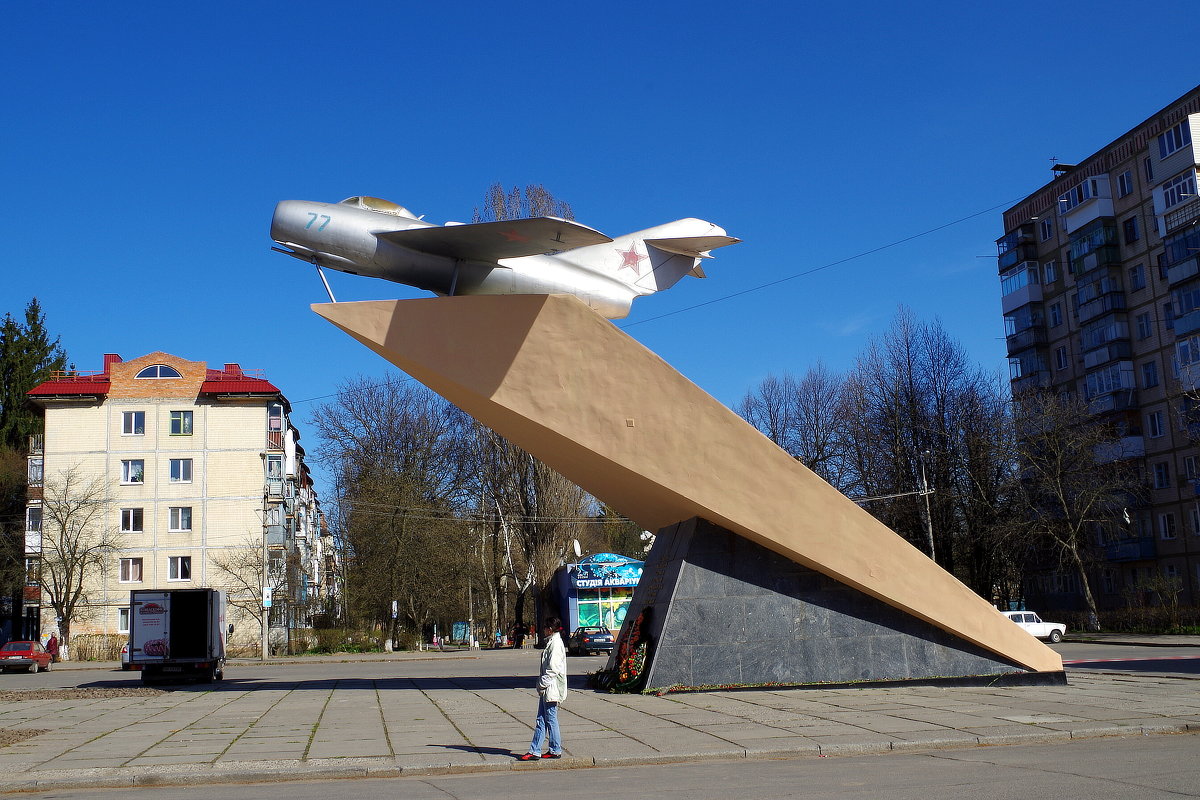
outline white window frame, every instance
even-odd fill
[[[145,463],[144,459],[123,459],[121,462],[121,485],[144,485],[145,481]]]
[[[170,462],[169,483],[178,483],[189,484],[193,482],[193,458],[172,458]]]
[[[1169,462],[1161,461],[1152,465],[1153,485],[1154,489],[1165,489],[1170,487],[1170,467]]]
[[[122,436],[145,436],[145,411],[122,411]]]
[[[120,509],[120,531],[123,533],[144,533],[144,509],[140,507],[126,507]]]
[[[1149,438],[1160,438],[1165,435],[1163,419],[1163,412],[1160,410],[1151,412],[1146,415],[1147,425],[1147,433]]]
[[[1133,192],[1133,187],[1132,172],[1128,170],[1117,176],[1118,197],[1123,197],[1127,196]]]
[[[132,557],[128,558],[121,558],[119,568],[119,583],[139,583],[143,582],[144,570],[144,565],[143,558],[139,557]],[[136,565],[137,578],[132,577]]]
[[[189,410],[175,410],[169,412],[169,435],[174,436],[189,436],[193,435],[194,426],[193,428],[194,418],[193,411]],[[176,429],[178,423],[179,430]]]
[[[169,507],[169,532],[189,532],[193,530],[192,526],[193,522],[193,510],[191,506],[181,507]]]
[[[1191,143],[1190,120],[1186,118],[1158,136],[1160,159],[1164,159]]]
[[[27,532],[36,533],[42,531],[43,519],[43,509],[41,505],[31,505],[26,508],[26,518],[25,529]]]
[[[192,580],[191,575],[191,556],[170,556],[168,562],[168,581],[174,581],[179,582]],[[186,570],[187,574],[186,577],[181,577],[182,573]]]
[[[117,610],[118,617],[117,622],[117,629],[118,633],[127,634],[130,632],[130,607],[119,607]]]
[[[1163,209],[1167,210],[1181,203],[1195,199],[1197,191],[1196,178],[1196,173],[1194,169],[1189,169],[1165,182],[1161,187],[1163,195]]]
[[[1048,217],[1040,220],[1040,240],[1044,242],[1052,238],[1055,233],[1055,225],[1053,217]]]
[[[1049,284],[1055,282],[1058,277],[1058,265],[1056,261],[1050,261],[1043,265],[1044,279],[1044,284]]]
[[[1188,508],[1191,531],[1193,535],[1200,535],[1200,504],[1194,503]]]
[[[1177,530],[1175,520],[1175,516],[1173,512],[1165,512],[1159,514],[1159,526],[1160,538],[1163,540],[1173,540],[1177,538]]]
[[[1065,345],[1056,348],[1055,353],[1056,362],[1055,366],[1056,370],[1065,370],[1069,365],[1069,354],[1067,346]]]

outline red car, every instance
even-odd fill
[[[0,669],[7,671],[22,669],[35,674],[39,669],[48,671],[51,667],[52,657],[38,641],[11,641],[0,647]]]

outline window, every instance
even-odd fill
[[[191,580],[191,556],[175,556],[169,558],[169,568],[168,579],[175,581]]]
[[[1147,183],[1152,182],[1154,173],[1153,170],[1153,164],[1151,158],[1148,157],[1143,160],[1144,175]]]
[[[1174,513],[1168,513],[1159,514],[1159,527],[1160,537],[1165,540],[1170,540],[1175,539],[1177,534],[1175,517]]]
[[[1169,330],[1174,330],[1174,322],[1175,318],[1173,310],[1173,306],[1170,302],[1162,306],[1164,323],[1164,327]]]
[[[122,435],[145,435],[145,411],[126,411],[122,413]]]
[[[1152,333],[1152,323],[1150,313],[1146,312],[1138,315],[1136,318],[1137,334],[1139,340],[1149,338]]]
[[[167,378],[180,378],[181,374],[175,369],[169,366],[160,364],[147,367],[138,372],[135,378],[140,379]]]
[[[1085,375],[1085,393],[1088,400],[1100,395],[1116,391],[1125,388],[1132,388],[1132,364],[1128,362],[1121,362]]]
[[[1164,209],[1168,209],[1184,201],[1196,197],[1196,173],[1192,168],[1166,182],[1162,186]]]
[[[122,508],[120,511],[121,516],[120,529],[123,532],[140,533],[144,531],[143,520],[143,508]]]
[[[1150,438],[1158,438],[1164,435],[1163,411],[1155,411],[1148,414],[1146,418],[1147,422],[1147,430]]]
[[[142,558],[122,558],[120,561],[120,569],[119,578],[120,582],[125,583],[142,582]]]
[[[119,633],[129,634],[130,628],[130,607],[122,607],[118,609],[118,616],[117,629]]]
[[[1128,270],[1130,286],[1130,291],[1134,291],[1142,289],[1146,287],[1146,283],[1144,265],[1138,264]]]
[[[1077,206],[1089,200],[1102,196],[1101,181],[1097,178],[1088,178],[1072,189],[1058,197],[1059,213],[1065,214]],[[1103,179],[1104,194],[1107,194],[1107,177]]]
[[[1001,296],[1007,296],[1031,284],[1039,284],[1039,272],[1036,262],[1027,267],[1028,261],[1009,271],[1001,275]]]
[[[1189,480],[1195,480],[1197,476],[1197,460],[1195,456],[1186,456],[1183,460],[1185,478]]]
[[[1055,351],[1055,364],[1057,370],[1062,370],[1067,368],[1069,364],[1069,359],[1068,348],[1065,346],[1060,346]]]
[[[169,530],[173,532],[188,531],[192,530],[192,507],[169,507]]]
[[[121,461],[121,484],[144,484],[144,460],[139,459]]]
[[[1048,240],[1054,236],[1055,230],[1054,220],[1052,216],[1044,219],[1040,220],[1040,238],[1043,242]]]
[[[1168,462],[1158,462],[1153,465],[1153,484],[1155,489],[1160,489],[1169,488],[1170,482],[1170,471]]]
[[[170,411],[170,435],[192,435],[193,411]]]
[[[1151,388],[1157,386],[1159,382],[1156,361],[1149,361],[1142,364],[1142,378],[1143,388]]]
[[[1191,530],[1194,535],[1200,534],[1200,508],[1194,503],[1188,510]]]
[[[1050,261],[1045,264],[1043,268],[1044,274],[1044,283],[1049,284],[1057,280],[1058,276],[1058,266],[1056,261]]]
[[[1132,176],[1131,171],[1127,170],[1119,175],[1117,180],[1118,192],[1118,197],[1124,197],[1132,193],[1133,189]]]
[[[1050,327],[1056,327],[1062,324],[1063,320],[1062,307],[1061,303],[1053,303],[1049,309],[1049,317]]]
[[[27,473],[28,485],[34,487],[42,485],[44,477],[44,462],[43,457],[38,456],[28,458]]]
[[[1191,143],[1191,136],[1189,120],[1185,119],[1162,134],[1158,136],[1160,159],[1164,159]]]
[[[31,506],[26,509],[26,531],[33,532],[40,532],[42,528],[42,506]]]
[[[188,483],[192,482],[192,468],[193,460],[189,458],[170,459],[170,482],[175,483]]]
[[[1140,234],[1138,218],[1135,216],[1124,220],[1122,224],[1124,243],[1127,246],[1139,240]]]

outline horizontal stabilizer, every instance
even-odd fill
[[[596,230],[574,222],[552,217],[532,218],[439,227],[428,227],[375,233],[377,237],[410,250],[457,259],[493,262],[503,259],[558,252],[585,246],[608,243],[613,240]]]
[[[721,247],[739,243],[739,239],[727,236],[697,236],[695,237],[686,237],[651,239],[644,240],[646,244],[669,253],[697,258],[710,258],[709,251]]]

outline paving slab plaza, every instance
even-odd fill
[[[600,693],[584,689],[584,671],[597,668],[599,659],[570,659],[573,690],[559,713],[566,756],[559,761],[516,762],[529,745],[537,700],[533,685],[540,653],[533,650],[390,655],[326,663],[304,672],[321,678],[280,679],[289,672],[269,665],[231,663],[221,685],[180,687],[154,696],[0,701],[0,728],[44,731],[0,750],[0,792],[59,788],[389,776],[664,763],[693,760],[822,756],[1200,730],[1200,680],[1149,674],[1070,672],[1067,686],[929,686],[739,690],[657,696]],[[136,677],[107,668],[74,670],[69,683],[85,687],[136,686]],[[3,675],[0,689],[30,688],[15,675]]]

